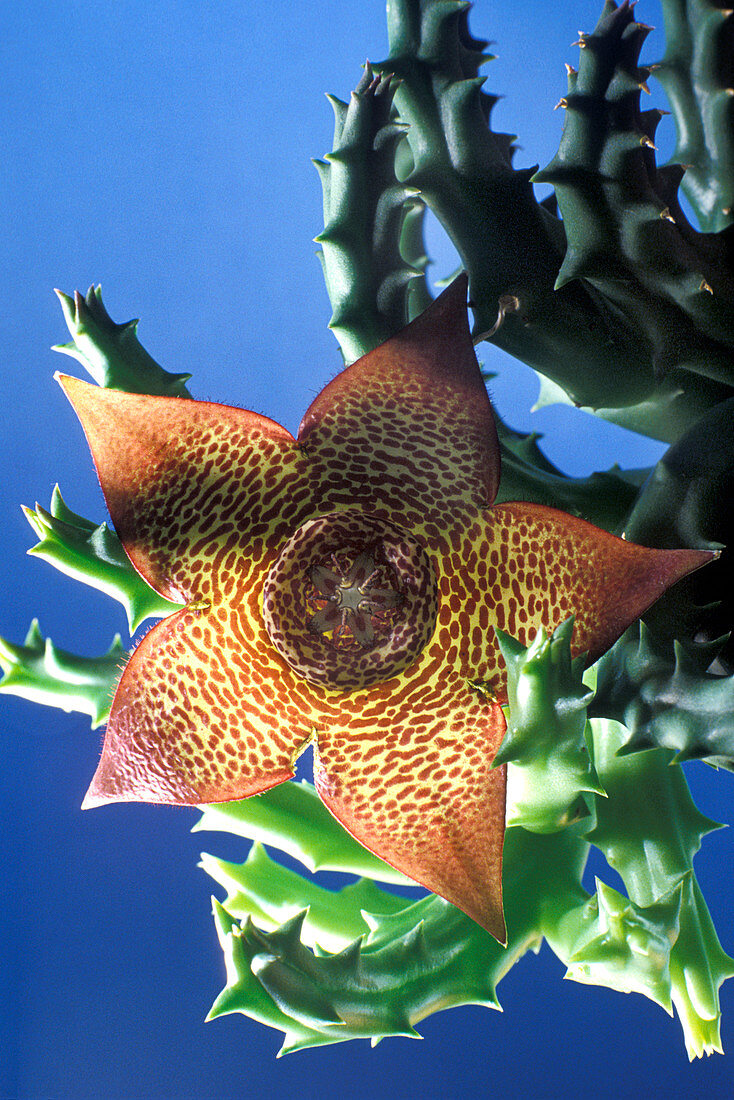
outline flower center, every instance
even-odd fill
[[[391,678],[415,660],[432,636],[437,616],[437,586],[432,564],[421,544],[404,530],[368,513],[352,509],[326,515],[303,524],[286,543],[270,570],[264,586],[263,619],[274,647],[293,669],[311,683],[339,690],[352,690]]]
[[[397,578],[387,565],[378,563],[379,543],[350,558],[331,553],[329,562],[312,566],[309,575],[314,592],[306,601],[315,610],[308,623],[309,630],[330,638],[333,644],[344,647],[358,645],[364,649],[370,649],[389,633],[395,624],[397,612],[403,604],[403,596],[396,586]]]

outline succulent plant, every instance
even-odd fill
[[[431,1012],[465,1002],[497,1007],[497,986],[514,962],[544,938],[566,966],[569,978],[615,988],[676,1008],[691,1058],[719,1050],[720,983],[733,974],[696,881],[693,858],[707,832],[718,827],[693,806],[681,762],[694,758],[734,771],[731,551],[734,476],[733,13],[710,0],[663,0],[668,49],[657,67],[639,62],[647,27],[636,21],[631,4],[608,1],[593,33],[581,35],[579,69],[569,71],[563,136],[556,157],[539,173],[513,168],[513,137],[493,131],[493,97],[482,90],[486,43],[472,37],[466,0],[394,0],[389,6],[389,56],[367,68],[348,104],[335,99],[334,150],[317,164],[324,195],[324,230],[317,236],[333,316],[330,323],[347,366],[372,363],[389,389],[394,340],[429,307],[423,222],[431,210],[458,251],[467,275],[476,343],[486,339],[535,368],[543,401],[562,400],[671,445],[659,464],[643,478],[618,468],[582,480],[567,477],[549,462],[533,439],[497,420],[500,515],[508,501],[527,501],[527,515],[569,512],[569,530],[598,529],[595,537],[622,546],[614,536],[663,552],[687,549],[689,566],[716,559],[663,594],[672,576],[659,580],[657,604],[640,598],[599,643],[585,627],[585,593],[569,594],[544,621],[496,621],[476,647],[501,651],[502,682],[481,678],[469,685],[508,731],[494,757],[495,774],[508,770],[507,828],[504,835],[504,944],[500,913],[475,923],[465,890],[452,891],[435,875],[422,878],[458,904],[434,894],[415,903],[387,889],[412,863],[360,834],[399,870],[384,863],[348,834],[360,832],[317,768],[316,787],[294,782],[204,807],[199,830],[226,831],[254,842],[244,866],[206,855],[202,865],[228,895],[214,904],[228,978],[209,1015],[242,1012],[284,1033],[283,1051],[367,1036],[416,1035],[416,1024]],[[124,605],[132,632],[144,619],[168,617],[128,662],[107,736],[128,737],[136,752],[156,736],[154,726],[128,724],[139,701],[129,671],[149,661],[162,697],[165,677],[149,657],[164,632],[173,662],[209,613],[211,590],[163,578],[162,556],[182,527],[173,491],[155,496],[164,550],[153,546],[151,520],[136,488],[121,490],[114,436],[99,444],[112,415],[136,477],[147,463],[172,474],[151,443],[120,423],[159,422],[184,439],[187,376],[162,370],[137,342],[136,323],[114,324],[97,289],[61,300],[72,342],[58,349],[77,359],[102,390],[67,381],[96,457],[116,527],[83,519],[67,508],[57,488],[49,508],[25,512],[40,541],[33,552],[84,583],[92,584]],[[126,659],[118,638],[97,660],[61,651],[33,625],[23,645],[0,640],[1,689],[105,721]],[[310,564],[310,632],[335,638],[347,628],[362,670],[374,633],[401,605],[404,595],[385,595],[385,527],[345,566],[332,543]],[[656,164],[655,131],[661,112],[639,109],[648,79],[659,79],[668,93],[679,140],[670,164]],[[284,447],[294,464],[323,461],[310,429],[332,413],[315,401],[300,452],[292,454],[271,421],[265,448]],[[355,461],[346,433],[335,433],[325,465],[331,486],[321,502],[334,507],[341,469]],[[591,894],[581,878],[592,847],[621,877],[626,896],[599,879]],[[135,778],[127,787],[106,776],[93,797],[134,797],[141,781],[139,758],[119,766]],[[333,892],[306,874],[322,867],[358,876]],[[184,725],[186,706],[210,694],[209,672],[176,701]],[[251,414],[196,412],[209,433],[213,420],[249,427]],[[222,517],[222,501],[182,523],[209,529]],[[241,651],[258,661],[250,612],[230,628],[249,636]],[[302,875],[274,861],[262,844],[298,858]],[[220,786],[161,801],[210,801]],[[278,547],[265,541],[258,552],[296,552],[278,528]],[[554,201],[537,201],[533,182],[553,185]],[[489,446],[487,424],[477,435],[476,464]],[[306,681],[327,690],[332,681],[315,675],[308,657]],[[283,631],[268,619],[267,633],[280,654]],[[383,568],[368,607],[362,589]],[[582,652],[607,650],[590,669]],[[329,603],[348,599],[338,624]],[[227,466],[226,449],[212,450],[212,463]],[[186,476],[193,481],[205,458],[203,449]],[[204,658],[183,662],[188,670],[209,667]],[[697,226],[684,213],[679,188],[686,196]],[[542,559],[539,574],[553,578],[550,559]],[[444,568],[465,576],[466,560]],[[240,660],[224,643],[213,651]]]

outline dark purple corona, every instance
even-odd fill
[[[434,569],[426,551],[414,536],[380,517],[354,509],[322,516],[303,524],[285,544],[270,570],[264,588],[263,613],[265,625],[276,650],[306,681],[339,690],[355,690],[391,678],[417,659],[434,633],[438,606],[437,586]]]

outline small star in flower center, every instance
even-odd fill
[[[378,633],[384,635],[393,625],[396,611],[404,604],[403,595],[389,583],[392,579],[386,567],[378,564],[375,559],[375,547],[362,550],[348,566],[341,563],[334,552],[330,555],[331,568],[324,564],[314,566],[308,571],[315,593],[312,601],[320,605],[309,621],[308,629],[317,634],[331,634],[334,645],[351,645],[355,642],[364,649],[370,649],[376,644]]]

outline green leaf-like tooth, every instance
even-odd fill
[[[318,981],[319,976],[318,959],[301,943],[301,929],[306,913],[301,912],[272,932],[259,937],[267,943],[267,949],[253,954],[250,965],[253,972],[278,1006],[286,1009],[289,1016],[309,1028],[324,1025],[342,1025],[344,1021],[329,1000],[327,991],[321,992]],[[350,952],[347,957],[347,970],[354,957]],[[344,955],[340,953],[329,958],[341,961]]]
[[[172,374],[160,367],[145,350],[137,339],[137,319],[122,323],[113,322],[103,303],[100,286],[91,286],[84,297],[77,290],[73,298],[57,290],[68,329],[72,337],[72,343],[55,346],[53,350],[69,355],[79,361],[98,384],[105,387],[135,393],[175,396],[189,396],[185,384],[191,374]]]
[[[42,637],[37,620],[34,620],[23,645],[16,645],[0,637],[0,666],[4,674],[0,684],[0,692],[17,695],[36,703],[57,707],[67,712],[76,711],[89,715],[94,729],[108,719],[110,702],[127,657],[118,634],[114,638],[109,650],[101,656],[93,658],[79,656],[58,648],[51,639]]]
[[[170,602],[152,589],[134,569],[117,536],[104,522],[96,525],[72,512],[65,504],[57,485],[54,490],[49,512],[36,504],[35,510],[24,508],[26,517],[40,539],[39,543],[27,552],[41,558],[65,574],[93,587],[118,600],[125,609],[131,634],[148,617],[164,617],[180,609],[180,605]]]
[[[254,1020],[285,1032],[292,1044],[315,1045],[320,1041],[319,1033],[297,1025],[295,1020],[282,1012],[271,998],[250,968],[250,961],[256,951],[250,950],[250,939],[255,937],[256,931],[250,921],[243,930],[213,897],[212,903],[216,929],[225,960],[227,979],[226,986],[215,1002],[207,1016],[208,1020],[235,1011],[245,1012]]]
[[[682,901],[682,882],[663,899],[649,907],[638,906],[609,886],[596,879],[596,893],[586,905],[594,919],[584,931],[581,942],[570,958],[566,977],[582,983],[610,986],[623,993],[636,992],[652,999],[672,1015],[670,963],[671,949],[679,935],[679,920]]]

